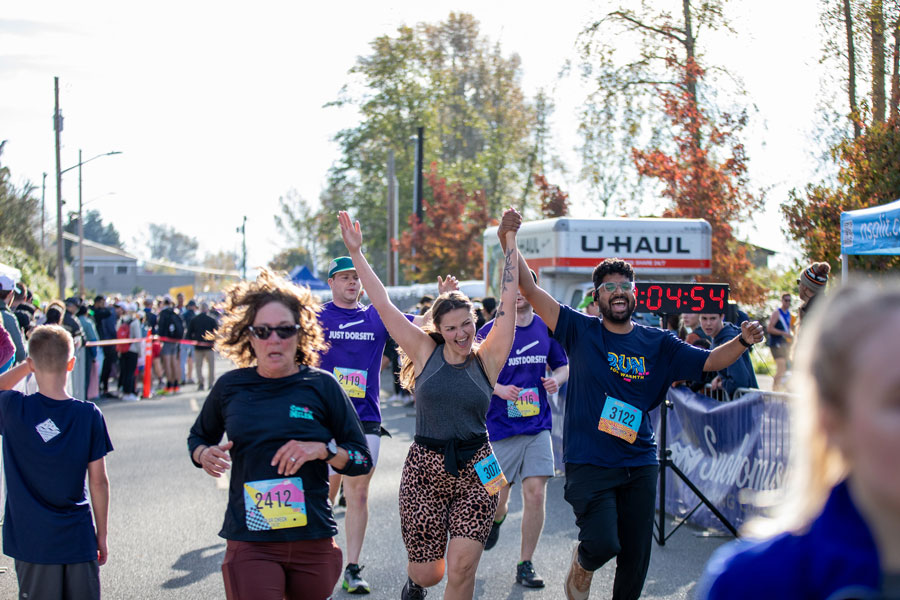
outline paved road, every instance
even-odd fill
[[[224,597],[220,571],[225,542],[218,536],[227,496],[224,486],[195,468],[188,459],[185,438],[204,397],[191,386],[177,396],[133,403],[107,402],[102,405],[116,450],[107,458],[112,491],[110,531],[110,562],[100,570],[105,598],[115,599],[215,599]],[[544,590],[527,590],[514,583],[515,565],[518,557],[521,498],[516,489],[512,495],[511,510],[497,546],[483,556],[478,572],[475,597],[486,600],[555,599],[563,597],[562,586],[577,533],[571,509],[563,499],[563,478],[554,478],[548,485],[547,520],[534,565],[548,583]],[[361,562],[366,566],[363,573],[374,588],[370,598],[397,598],[405,578],[406,556],[400,533],[397,494],[402,464],[413,434],[414,420],[411,408],[384,406],[384,423],[394,436],[384,440],[370,498],[370,524]],[[697,537],[694,531],[683,527],[662,548],[655,545],[643,598],[680,599],[693,597],[692,591],[709,555],[726,540]],[[0,598],[16,598],[16,584],[11,559],[0,555],[0,566],[9,569],[0,576]],[[609,597],[615,568],[609,564],[595,574],[592,598]],[[442,598],[443,584],[430,591],[429,598]],[[354,597],[337,590],[334,599]],[[337,511],[339,526],[343,520],[343,511]],[[337,543],[345,546],[342,532]]]

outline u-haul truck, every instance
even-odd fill
[[[563,217],[522,223],[517,238],[519,248],[531,268],[537,273],[539,285],[559,301],[576,307],[591,288],[591,274],[596,265],[606,258],[618,257],[630,263],[634,268],[637,281],[692,281],[696,275],[711,274],[711,226],[703,219],[625,218],[580,219]],[[484,231],[484,251],[485,295],[499,297],[501,251],[496,226]]]

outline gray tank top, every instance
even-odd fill
[[[422,373],[416,378],[415,393],[416,417],[416,435],[443,440],[468,440],[486,434],[486,417],[493,389],[473,352],[462,365],[452,365],[446,362],[443,356],[443,345],[439,344],[430,356]]]

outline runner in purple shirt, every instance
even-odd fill
[[[497,460],[510,485],[500,491],[499,502],[485,550],[490,550],[498,542],[500,526],[506,517],[511,484],[522,481],[523,509],[520,557],[516,572],[516,582],[528,587],[544,587],[544,581],[535,571],[532,560],[543,526],[546,482],[554,475],[554,461],[550,432],[552,425],[548,394],[553,394],[568,380],[568,359],[560,344],[552,338],[546,325],[520,293],[517,297],[515,338],[507,362],[498,377],[487,415],[487,427]],[[492,320],[479,329],[477,337],[483,340],[494,325]],[[553,372],[547,377],[548,365]]]
[[[330,499],[333,505],[343,480],[347,509],[344,522],[346,530],[348,564],[345,570],[342,588],[350,593],[365,594],[370,592],[370,585],[360,575],[359,559],[368,521],[368,488],[378,460],[381,436],[390,434],[381,427],[380,394],[380,375],[383,354],[388,333],[378,313],[373,306],[360,304],[362,288],[351,258],[346,256],[331,260],[327,281],[332,291],[332,301],[324,304],[318,318],[330,349],[321,356],[320,368],[333,374],[350,398],[362,424],[372,458],[372,468],[367,474],[353,477],[330,472]],[[439,293],[459,289],[456,278],[448,275],[446,279],[438,278]],[[406,315],[414,324],[421,326],[425,321],[426,315]]]

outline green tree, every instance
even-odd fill
[[[171,226],[163,224],[149,223],[149,240],[148,245],[152,259],[162,259],[181,264],[192,264],[196,258],[196,252],[199,246],[197,240],[177,231]]]
[[[84,235],[85,239],[97,242],[106,245],[122,249],[123,248],[118,231],[112,223],[104,224],[99,211],[95,210],[89,210],[84,216]],[[64,227],[64,231],[77,235],[78,233],[78,218],[77,213],[70,213],[68,221]],[[73,242],[66,241],[65,245],[66,259],[72,260],[72,252]]]
[[[303,248],[292,247],[284,249],[275,255],[269,262],[269,267],[279,271],[289,272],[295,267],[305,265],[309,266],[311,262],[308,252]]]
[[[320,200],[327,221],[320,223],[325,248],[332,248],[340,238],[333,221],[337,210],[347,209],[366,225],[370,263],[383,273],[387,260],[386,169],[389,150],[394,151],[401,215],[411,214],[416,146],[409,141],[419,125],[426,129],[425,160],[439,162],[442,175],[462,185],[469,194],[482,189],[492,215],[506,203],[519,202],[530,183],[530,167],[536,113],[521,90],[521,67],[518,55],[504,55],[499,44],[493,44],[480,33],[478,23],[471,15],[452,13],[441,23],[399,27],[395,35],[383,35],[370,42],[371,54],[361,57],[350,72],[352,81],[332,105],[356,107],[361,116],[360,123],[335,135],[342,155],[330,172],[328,188]]]
[[[279,212],[274,217],[277,229],[287,239],[288,247],[275,256],[270,263],[270,267],[282,270],[290,270],[293,266],[306,265],[315,271],[328,259],[322,256],[321,232],[323,228],[321,222],[327,215],[315,211],[296,189],[290,189],[285,195],[279,198]],[[332,225],[336,222],[336,212],[332,217]]]
[[[699,80],[687,70],[688,64],[703,65],[708,72],[728,74],[724,69],[707,65],[700,41],[705,30],[730,29],[724,14],[725,0],[712,0],[696,3],[684,0],[677,11],[660,2],[630,2],[622,4],[585,28],[580,37],[580,75],[593,89],[583,104],[579,129],[582,140],[583,177],[591,186],[596,206],[605,215],[625,207],[634,210],[646,199],[645,184],[649,182],[640,176],[629,152],[631,148],[653,147],[669,152],[675,150],[671,121],[666,112],[664,92],[684,94],[697,111],[713,117],[719,115],[722,96],[740,94],[740,89],[727,89],[726,82],[737,80],[732,76]],[[706,141],[697,136],[693,141],[698,148]],[[695,125],[691,128],[700,136],[700,128]],[[743,112],[732,107],[731,113]]]
[[[40,200],[33,195],[35,187],[26,182],[22,187],[18,187],[12,183],[10,170],[4,165],[0,164],[0,240],[6,245],[24,250],[28,254],[36,256],[42,254],[40,242]],[[1,158],[6,141],[2,141],[0,145],[0,156]]]
[[[840,212],[886,204],[900,197],[900,2],[884,2],[880,0],[830,0],[822,5],[821,21],[825,34],[823,59],[841,79],[841,84],[849,96],[844,112],[838,112],[839,119],[834,119],[835,109],[829,106],[821,109],[824,120],[836,124],[825,137],[832,141],[828,156],[828,166],[838,171],[836,176],[791,191],[782,211],[786,219],[785,233],[799,244],[808,260],[828,261],[835,272],[839,268],[840,242]],[[850,256],[852,270],[877,272],[900,267],[900,257],[882,256]],[[864,60],[860,48],[869,50],[869,60]]]

